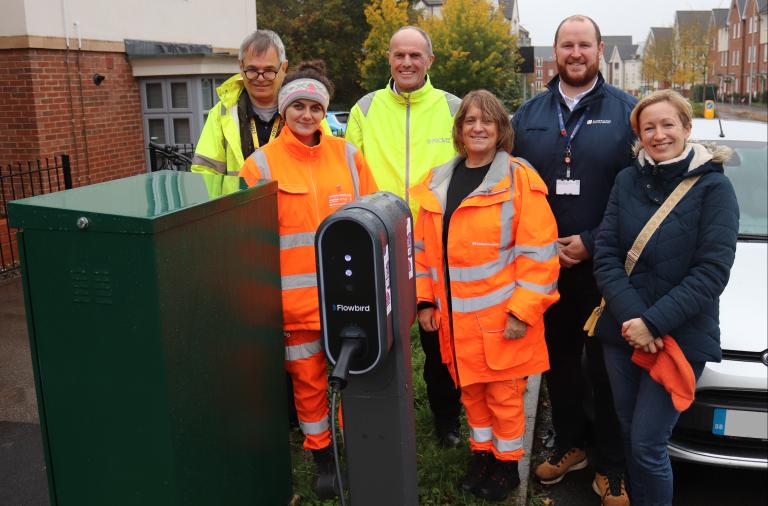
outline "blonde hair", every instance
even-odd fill
[[[639,136],[639,124],[641,112],[646,108],[652,105],[662,102],[669,102],[677,110],[679,118],[684,128],[691,128],[692,124],[692,107],[687,99],[675,91],[666,89],[656,91],[639,101],[635,106],[630,115],[630,120],[631,126],[635,134]]]
[[[510,124],[508,112],[496,96],[484,89],[470,91],[463,99],[454,120],[452,135],[454,147],[461,157],[467,158],[467,152],[463,142],[462,127],[470,106],[476,106],[482,113],[484,117],[496,123],[498,133],[497,150],[502,149],[509,154],[513,150],[514,132]]]

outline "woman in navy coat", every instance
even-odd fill
[[[636,348],[652,354],[660,353],[664,347],[663,336],[672,336],[698,380],[706,361],[720,362],[718,298],[726,286],[735,255],[739,214],[735,193],[721,165],[732,155],[730,148],[703,145],[689,141],[692,122],[691,105],[675,91],[663,90],[654,93],[639,102],[631,113],[630,121],[638,139],[636,146],[637,161],[617,176],[596,241],[594,261],[595,278],[608,305],[596,324],[596,335],[604,341],[605,360],[625,445],[633,505],[672,505],[673,480],[667,445],[672,430],[680,414],[674,406],[670,393],[644,369],[630,360]],[[624,265],[628,252],[644,225],[682,180],[697,175],[701,176],[650,237],[631,274],[627,275]]]

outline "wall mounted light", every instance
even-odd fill
[[[97,73],[93,75],[92,80],[96,86],[99,86],[106,78],[105,76],[98,73]]]

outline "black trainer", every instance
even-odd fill
[[[508,495],[510,491],[517,487],[520,483],[517,461],[500,461],[496,460],[495,464],[486,478],[475,488],[474,493],[479,497],[492,501],[503,501]]]
[[[492,453],[487,451],[473,452],[468,470],[460,484],[460,488],[466,492],[473,492],[477,485],[483,481],[487,476],[493,465],[496,460]]]
[[[339,492],[338,481],[336,475],[335,464],[331,448],[330,446],[319,450],[312,450],[313,458],[315,463],[316,471],[315,491],[318,497],[322,500],[332,499],[339,496]]]

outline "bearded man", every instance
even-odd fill
[[[592,257],[595,236],[603,215],[616,174],[631,164],[634,136],[628,119],[636,99],[605,82],[599,71],[599,61],[604,49],[599,28],[593,19],[575,14],[563,20],[555,33],[554,51],[559,73],[547,85],[547,90],[525,103],[514,116],[513,125],[516,136],[513,154],[526,159],[537,169],[548,187],[548,200],[558,224],[558,251],[561,268],[558,283],[561,299],[545,312],[545,329],[551,368],[545,375],[551,403],[556,445],[552,455],[535,469],[534,474],[542,484],[551,485],[560,482],[567,473],[587,466],[586,445],[588,441],[595,443],[590,459],[596,472],[593,487],[605,506],[629,505],[629,500],[624,485],[624,456],[621,437],[603,359],[601,343],[595,338],[588,339],[582,328],[593,308],[599,304],[600,296],[592,272]],[[593,390],[595,418],[593,435],[584,410],[585,384],[581,358],[586,349],[586,370]]]

